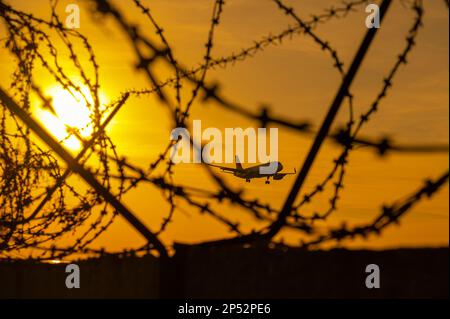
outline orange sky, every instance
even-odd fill
[[[262,104],[270,105],[274,114],[292,119],[308,119],[317,126],[323,118],[340,82],[339,74],[331,66],[331,60],[311,41],[303,36],[296,35],[279,46],[269,47],[246,61],[208,73],[207,80],[220,82],[222,93],[230,99],[255,110]],[[370,123],[362,130],[362,135],[374,137],[389,136],[399,143],[448,143],[449,98],[448,93],[448,12],[443,1],[429,1],[425,2],[424,28],[420,30],[416,47],[408,58],[409,64],[401,69],[395,78],[393,88]],[[425,179],[439,177],[448,167],[448,154],[394,154],[381,158],[369,150],[361,149],[352,153],[339,211],[323,226],[340,225],[344,220],[351,224],[370,222],[378,213],[381,205],[403,197],[417,190]],[[108,100],[113,100],[127,89],[148,87],[149,83],[142,73],[138,73],[133,66],[136,61],[132,50],[124,36],[111,20],[101,21],[101,27],[93,21],[82,1],[59,1],[60,15],[67,3],[81,3],[81,32],[89,38],[99,62],[102,91]],[[171,126],[166,111],[155,98],[133,98],[117,116],[109,129],[109,134],[118,146],[118,151],[140,166],[146,167],[168,141]],[[174,54],[185,66],[194,67],[202,61],[213,1],[205,0],[143,1],[149,5],[174,49]],[[295,23],[279,11],[271,1],[251,0],[228,0],[216,35],[213,56],[218,57],[246,47],[269,33],[274,34]],[[355,111],[359,113],[368,108],[382,84],[382,80],[403,47],[413,16],[399,1],[395,1],[352,87],[355,98]],[[346,242],[346,246],[378,248],[406,246],[428,246],[449,245],[448,186],[429,201],[424,201],[403,218],[400,227],[392,226],[380,237],[365,241]],[[182,205],[162,239],[166,244],[173,241],[192,242],[229,236],[228,230],[210,218]],[[364,6],[344,19],[332,21],[318,27],[318,34],[328,40],[348,66],[366,30]],[[152,229],[157,229],[168,208],[158,189],[142,185],[125,196],[125,202]],[[280,208],[295,178],[289,177],[266,186],[262,179],[249,183],[224,174],[223,179],[238,188],[245,188],[248,198],[259,198]],[[299,167],[312,141],[309,137],[300,136],[289,130],[279,128],[279,157],[287,171]],[[191,119],[201,119],[204,127],[248,127],[259,125],[211,104],[195,103]],[[143,243],[139,235],[120,218],[93,245],[115,249],[136,246]],[[325,177],[340,149],[334,145],[326,142],[303,190],[310,190]],[[175,169],[175,182],[208,188],[212,185],[203,169],[196,164],[180,164]],[[339,3],[335,1],[298,0],[289,2],[303,19]],[[9,0],[10,4],[48,19],[48,0],[29,1]],[[125,11],[128,18],[135,21],[151,35],[151,27],[129,1],[115,1]],[[10,55],[0,48],[0,86],[8,86],[12,68]],[[241,211],[225,206],[220,211],[234,220],[239,220],[250,229],[260,225]],[[330,194],[326,193],[306,211],[324,210]],[[42,87],[51,88],[53,84],[47,74],[40,73],[36,75]],[[347,109],[343,108],[336,128],[347,120]],[[298,234],[284,233],[286,240],[299,241]],[[161,80],[171,75],[162,66],[159,75]],[[0,38],[4,37],[4,27],[0,26]],[[72,178],[76,186],[82,182]]]

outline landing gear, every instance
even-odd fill
[[[268,175],[266,182],[265,180],[265,184],[270,184],[270,179],[269,181],[270,177]]]

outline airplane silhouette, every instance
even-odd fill
[[[265,184],[270,184],[270,176],[275,180],[279,180],[283,179],[287,175],[291,175],[296,174],[296,170],[294,167],[294,172],[280,173],[283,168],[282,162],[270,162],[246,168],[243,168],[238,157],[236,155],[236,168],[232,168],[211,164],[206,164],[213,167],[221,168],[222,172],[232,174],[239,178],[245,179],[249,183],[251,179],[258,178],[266,178]],[[271,163],[275,163],[277,168],[273,174],[263,174],[259,171],[261,167],[268,167]]]

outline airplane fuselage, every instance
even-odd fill
[[[279,172],[283,169],[283,165],[279,162],[275,162],[277,163],[277,168],[275,173],[271,174],[262,174],[261,171],[261,167],[266,167],[271,163],[267,163],[254,166],[234,171],[234,175],[237,177],[248,180],[250,179],[259,178],[266,178],[270,176],[276,176],[278,172]]]
[[[237,156],[236,158],[236,167],[234,168],[219,166],[220,165],[208,164],[208,165],[219,168],[224,172],[232,174],[237,177],[244,179],[249,183],[251,179],[260,178],[266,178],[265,184],[269,184],[271,182],[269,180],[271,176],[273,180],[279,180],[283,179],[287,175],[296,174],[295,168],[293,173],[287,172],[281,172],[283,169],[283,165],[279,162],[271,162],[250,167],[244,169]]]

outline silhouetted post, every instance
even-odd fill
[[[266,238],[271,238],[277,234],[284,225],[299,192],[305,181],[319,151],[330,130],[332,124],[337,114],[344,99],[347,95],[348,91],[365,56],[377,32],[378,28],[369,28],[351,65],[336,95],[317,135],[305,160],[298,176],[290,192],[276,221],[271,224],[268,231],[262,236]],[[380,22],[382,21],[392,1],[390,0],[384,0],[380,7]]]

